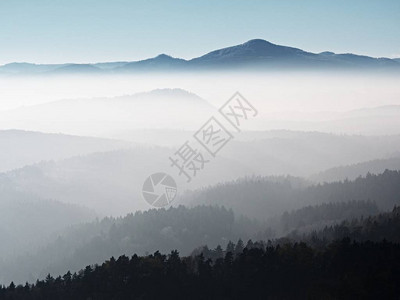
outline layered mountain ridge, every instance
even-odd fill
[[[138,61],[122,62],[111,62],[88,64],[76,64],[72,63],[60,64],[46,64],[12,63],[0,66],[0,74],[67,74],[71,73],[85,74],[118,73],[152,71],[188,71],[211,70],[234,70],[241,69],[269,70],[278,68],[291,69],[322,69],[330,68],[337,69],[363,69],[368,68],[390,70],[400,70],[400,64],[399,59],[377,58],[349,53],[339,54],[328,51],[317,53],[308,52],[297,48],[274,44],[262,39],[254,39],[241,44],[212,51],[202,56],[187,60],[170,56],[166,54],[161,54],[153,58]]]

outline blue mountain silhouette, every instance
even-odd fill
[[[254,39],[242,44],[213,51],[199,57],[188,60],[177,58],[164,54],[151,58],[139,61],[125,62],[111,62],[91,64],[40,65],[25,63],[12,63],[0,67],[0,73],[12,73],[16,74],[31,73],[93,73],[110,72],[115,73],[153,71],[182,71],[215,70],[241,70],[245,69],[256,70],[285,69],[376,69],[400,71],[400,59],[377,58],[349,53],[339,54],[327,51],[319,53],[312,53],[296,48],[279,45],[260,39]]]

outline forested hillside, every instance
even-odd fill
[[[279,219],[278,223],[272,226],[274,218],[268,224],[280,233],[278,236],[284,235],[293,230],[300,232],[307,232],[324,227],[324,226],[338,223],[338,221],[349,220],[359,217],[363,217],[372,216],[378,214],[379,210],[375,202],[368,201],[354,201],[342,202],[325,203],[313,206],[307,206],[300,209],[289,212],[285,212]]]
[[[77,270],[84,265],[99,263],[112,256],[135,253],[142,255],[156,251],[167,252],[177,248],[184,256],[188,254],[194,249],[205,244],[215,248],[219,244],[224,247],[230,240],[245,239],[276,239],[294,232],[298,235],[308,234],[312,231],[335,225],[345,220],[376,215],[387,206],[392,204],[391,209],[399,202],[400,174],[396,171],[387,171],[379,175],[371,175],[351,181],[339,182],[313,186],[307,186],[308,182],[295,178],[251,178],[223,184],[187,195],[181,199],[180,203],[193,204],[192,208],[182,206],[163,209],[132,213],[122,218],[107,218],[75,227],[59,233],[59,237],[29,256],[22,255],[15,259],[7,259],[0,266],[0,278],[5,282],[13,280],[19,282],[44,277],[46,273],[60,274],[69,270]],[[16,262],[21,263],[20,267],[15,268]],[[196,202],[202,205],[193,206]]]
[[[288,235],[291,239],[307,241],[316,245],[320,245],[333,240],[348,237],[353,240],[362,242],[363,241],[374,241],[378,242],[384,240],[384,239],[396,243],[400,243],[400,207],[395,207],[392,212],[384,213],[378,215],[345,220],[339,224],[328,226],[321,230],[317,230],[307,234],[299,235],[297,231],[295,231]]]
[[[246,248],[235,255],[228,251],[224,256],[215,260],[207,259],[201,254],[194,257],[179,257],[178,251],[173,251],[168,255],[164,255],[157,251],[153,254],[141,257],[135,255],[109,259],[100,265],[88,266],[77,273],[66,272],[63,276],[53,277],[49,274],[46,278],[35,283],[17,286],[13,283],[0,289],[0,299],[168,299],[259,299],[261,295],[263,299],[396,299],[400,292],[398,282],[400,278],[400,245],[386,242],[373,242],[355,243],[345,239],[334,243],[322,251],[310,247],[303,243],[285,244],[274,246],[259,243],[257,247]]]
[[[397,153],[395,156],[390,158],[373,160],[361,163],[353,164],[345,166],[340,166],[326,170],[317,174],[310,176],[310,180],[321,182],[331,182],[343,180],[353,180],[360,176],[366,176],[368,173],[377,174],[383,173],[386,169],[391,170],[400,170],[400,155]]]
[[[225,244],[230,240],[235,240],[241,237],[246,239],[253,238],[259,233],[265,233],[265,228],[262,224],[243,217],[235,217],[233,212],[222,207],[211,207],[201,206],[190,209],[183,206],[175,208],[152,210],[130,214],[123,218],[108,218],[95,222],[73,227],[36,253],[28,256],[21,256],[16,259],[0,264],[0,281],[5,282],[13,280],[17,282],[22,282],[44,277],[47,273],[60,274],[69,270],[78,270],[82,265],[100,263],[109,257],[135,253],[142,255],[156,251],[168,252],[175,249],[186,255],[198,246],[207,244],[213,246],[220,244]],[[14,268],[16,264],[20,264],[18,268]]]
[[[372,174],[368,174],[364,177],[360,177],[352,181],[347,180],[343,181],[313,185],[308,185],[303,181],[296,178],[286,177],[276,178],[274,181],[267,177],[263,177],[247,178],[221,184],[205,189],[197,191],[187,196],[188,202],[193,205],[204,204],[208,204],[212,205],[219,204],[232,209],[236,213],[264,220],[275,215],[281,214],[285,211],[296,209],[309,205],[314,205],[326,203],[345,202],[355,200],[374,201],[380,210],[390,210],[396,205],[400,205],[400,172],[387,170],[381,174],[376,175]]]
[[[0,188],[2,195],[0,199],[0,265],[3,260],[8,260],[12,257],[37,251],[44,243],[53,240],[53,235],[71,225],[94,220],[96,216],[94,212],[86,208],[77,205],[67,204],[52,200],[42,198],[17,191]],[[2,277],[1,272],[0,270],[0,280]]]
[[[212,207],[200,206],[192,208],[181,207],[149,211],[130,214],[123,218],[107,218],[94,222],[75,226],[62,234],[47,246],[42,248],[38,253],[28,256],[21,256],[14,260],[4,262],[0,267],[3,282],[13,280],[17,282],[31,281],[38,277],[43,278],[47,273],[60,274],[69,270],[78,270],[82,265],[98,263],[112,256],[137,253],[141,255],[158,250],[168,252],[176,248],[186,256],[199,246],[203,245],[229,247],[229,241],[240,239],[276,239],[294,231],[305,234],[340,222],[347,218],[364,217],[377,214],[378,210],[374,203],[361,201],[344,202],[305,207],[262,222],[236,215],[230,210],[216,206]],[[18,269],[14,267],[17,263],[21,264]]]

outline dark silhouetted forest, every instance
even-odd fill
[[[177,251],[173,251],[168,255],[161,255],[158,251],[151,255],[140,257],[136,255],[129,257],[124,255],[116,259],[112,258],[101,265],[89,266],[74,274],[70,273],[54,278],[50,275],[34,284],[19,285],[11,284],[0,289],[0,299],[177,299],[393,299],[397,299],[400,294],[400,245],[384,241],[378,243],[372,242],[359,243],[344,239],[330,244],[322,251],[308,246],[304,243],[285,244],[274,246],[262,243],[240,250],[237,245],[232,244],[234,253],[229,251],[222,257],[215,260],[207,259],[202,254],[188,257],[180,257]]]
[[[156,251],[167,253],[176,248],[184,255],[190,254],[194,248],[204,245],[214,247],[219,244],[225,247],[229,240],[245,239],[262,240],[278,238],[294,231],[304,234],[319,229],[336,224],[346,219],[350,219],[378,214],[376,203],[365,201],[349,201],[309,206],[286,213],[267,222],[263,222],[236,215],[230,210],[216,206],[200,206],[189,208],[182,206],[129,214],[123,218],[106,218],[100,221],[77,226],[71,229],[48,246],[41,249],[36,255],[22,256],[9,264],[0,263],[1,272],[5,275],[0,280],[5,283],[14,280],[19,282],[30,281],[44,277],[47,273],[62,274],[69,269],[75,271],[88,264],[100,263],[112,256],[117,257],[123,254],[135,254],[142,255]],[[13,266],[17,263],[22,263],[21,267],[15,272]]]
[[[256,298],[292,298],[295,294],[302,298],[320,298],[343,299],[350,295],[354,298],[366,298],[379,292],[388,299],[398,292],[392,285],[399,273],[397,258],[399,238],[400,226],[399,202],[400,172],[386,171],[379,175],[368,175],[355,180],[306,187],[303,182],[292,178],[270,180],[266,183],[264,178],[254,178],[220,186],[203,191],[212,204],[219,199],[232,199],[232,208],[242,200],[247,207],[259,208],[259,213],[266,212],[269,201],[288,200],[280,208],[300,206],[296,209],[290,209],[279,214],[279,209],[274,212],[276,216],[263,220],[250,218],[239,214],[233,209],[205,203],[191,208],[183,206],[134,213],[120,218],[108,218],[73,227],[35,254],[16,257],[14,261],[0,262],[3,283],[16,282],[2,290],[2,297],[8,299],[118,299],[134,298],[145,299],[158,298],[160,292],[167,297],[180,298],[193,294],[200,299],[208,298],[225,299],[244,297],[245,292]],[[170,258],[159,253],[169,253],[174,248],[184,257],[179,259],[174,255],[178,270],[169,270]],[[366,262],[351,259],[343,261],[334,261],[358,251]],[[34,282],[39,278],[35,285],[18,286],[23,282]],[[392,212],[387,212],[382,208],[392,203]],[[108,258],[126,255],[116,261],[112,259],[103,264]],[[392,266],[383,259],[392,259]],[[43,280],[49,272],[54,275]],[[91,266],[79,272],[82,266]],[[230,259],[230,265],[223,264]],[[176,296],[177,290],[183,293]],[[338,241],[349,239],[346,243]]]
[[[289,238],[296,240],[306,241],[311,244],[316,245],[323,245],[330,241],[347,237],[359,242],[366,241],[373,241],[377,242],[383,239],[400,244],[400,207],[395,207],[391,213],[384,213],[374,216],[363,217],[344,221],[339,224],[328,226],[321,230],[311,232],[306,234],[300,235],[295,231],[288,235]]]

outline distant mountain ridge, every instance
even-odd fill
[[[319,53],[308,52],[301,49],[274,44],[262,39],[254,39],[242,44],[212,51],[202,56],[187,60],[173,57],[165,54],[161,54],[153,58],[138,61],[124,62],[111,62],[88,64],[46,64],[12,63],[0,66],[0,74],[28,74],[79,73],[118,73],[152,71],[184,71],[246,69],[265,70],[286,68],[311,68],[324,69],[328,68],[339,69],[369,69],[400,70],[400,59],[377,58],[349,53],[339,54],[327,51]]]
[[[126,148],[132,145],[132,143],[116,140],[91,137],[77,136],[61,134],[55,134],[18,130],[0,130],[0,147],[2,150],[0,156],[0,177],[3,172],[18,168],[45,160],[59,160],[78,155],[83,155],[95,152],[112,151],[117,149]]]
[[[26,106],[7,111],[0,111],[0,128],[31,130],[48,133],[50,127],[52,132],[61,132],[76,135],[96,136],[100,135],[105,136],[113,132],[138,128],[184,128],[194,130],[197,125],[216,111],[215,107],[205,100],[193,93],[180,89],[158,89],[152,91],[113,97],[63,99],[31,106]]]
[[[346,180],[353,180],[361,176],[365,176],[369,173],[376,174],[382,173],[385,169],[392,170],[400,170],[400,155],[398,156],[385,159],[380,159],[372,160],[360,163],[343,166],[334,167],[327,170],[311,176],[310,179],[317,182],[330,182]]]

